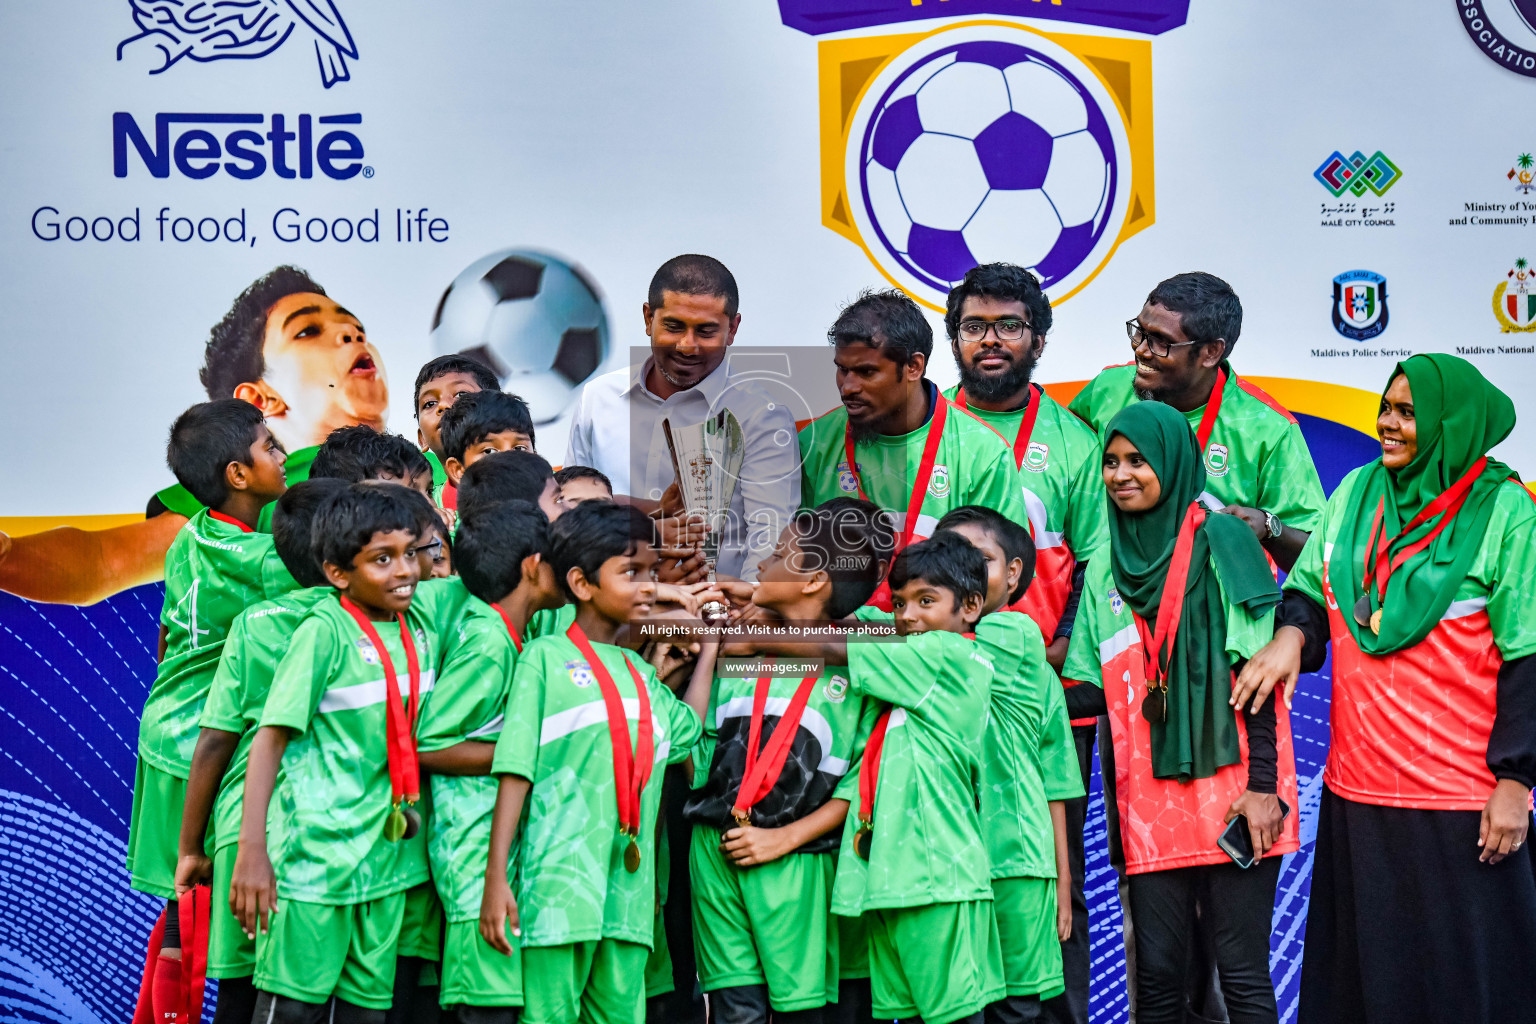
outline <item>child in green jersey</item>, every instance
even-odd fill
[[[995,666],[983,751],[979,806],[991,867],[994,908],[1002,951],[1007,997],[987,1010],[988,1020],[1024,1021],[1040,1019],[1040,1003],[1065,991],[1061,943],[1070,937],[1072,908],[1065,801],[1084,795],[1060,682],[1047,662],[1042,635],[1033,620],[1019,612],[1003,610],[1027,590],[1033,575],[1035,549],[1027,531],[990,508],[963,506],[939,520],[938,532],[959,534],[982,554],[987,568],[987,595],[975,633],[978,645]]]
[[[557,578],[576,605],[575,620],[564,635],[542,636],[528,645],[517,664],[492,769],[501,778],[494,812],[480,920],[481,936],[506,956],[521,939],[526,1024],[573,1024],[577,1021],[642,1023],[646,1002],[645,968],[655,933],[655,826],[660,800],[661,768],[687,758],[702,729],[697,715],[669,691],[645,662],[617,645],[632,618],[647,614],[656,595],[654,523],[635,508],[591,501],[563,514],[551,527],[551,557]],[[519,843],[516,896],[507,876],[514,839]]]
[[[990,865],[976,804],[993,666],[968,635],[980,617],[988,587],[984,557],[960,536],[943,533],[905,549],[894,559],[889,577],[896,630],[904,641],[847,643],[852,692],[887,703],[866,746],[858,776],[858,813],[846,820],[833,898],[833,913],[863,917],[867,928],[874,1016],[881,1019],[920,1017],[930,1024],[964,1021],[980,1024],[983,1008],[1006,995],[993,901]]]
[[[367,425],[352,425],[333,430],[315,454],[309,475],[313,478],[336,478],[351,482],[377,481],[399,483],[431,498],[431,467],[424,455],[402,436],[378,431]]]
[[[524,500],[537,505],[552,523],[566,508],[549,462],[531,451],[518,450],[494,454],[476,459],[473,466],[463,472],[459,478],[457,497],[459,515],[470,515],[475,507],[506,500]]]
[[[481,458],[494,453],[508,451],[535,451],[535,434],[529,407],[520,397],[496,390],[471,393],[461,396],[443,416],[440,425],[440,437],[445,455],[444,466],[450,483],[456,487],[465,470]]]
[[[525,501],[507,501],[481,509],[461,520],[456,545],[461,581],[472,595],[450,640],[440,675],[422,714],[418,740],[423,767],[431,773],[432,814],[427,822],[429,855],[436,887],[446,911],[447,927],[442,970],[441,1004],[457,1007],[460,1024],[512,1024],[523,999],[520,956],[500,956],[479,936],[478,927],[497,782],[490,775],[493,751],[501,732],[514,669],[536,613],[565,603],[547,556],[549,526],[543,513]]]
[[[437,936],[428,936],[432,906],[425,838],[414,803],[421,793],[413,727],[422,696],[431,690],[440,656],[437,591],[419,587],[419,506],[404,488],[390,484],[356,484],[341,493],[319,513],[313,528],[313,544],[335,598],[321,599],[295,631],[274,676],[248,759],[238,850],[231,885],[231,905],[245,930],[256,938],[257,1020],[318,1021],[330,1003],[334,1021],[382,1021],[390,1003],[401,951],[435,960]],[[283,777],[278,807],[267,817],[280,765]]]
[[[434,500],[441,504],[445,503],[445,489],[449,496],[453,491],[443,467],[444,454],[440,434],[441,417],[461,395],[485,391],[496,391],[501,388],[496,374],[482,362],[461,354],[449,354],[433,358],[421,367],[415,380],[413,409],[418,425],[418,442],[422,453],[432,465]],[[456,503],[450,499],[444,507],[456,508]]]
[[[174,896],[178,838],[191,759],[198,737],[198,721],[232,622],[249,604],[284,594],[296,584],[276,555],[270,535],[254,532],[262,507],[285,492],[284,452],[253,405],[233,399],[193,405],[174,422],[167,448],[167,460],[181,484],[206,506],[182,527],[165,558],[166,590],[160,624],[160,663],[141,718],[127,863],[133,888],[165,899]],[[175,911],[166,915],[150,995],[170,993],[180,975],[181,946]]]
[[[200,732],[190,765],[175,881],[177,896],[196,884],[212,884],[207,976],[218,979],[217,1012],[219,1020],[250,1020],[256,995],[250,979],[255,967],[255,944],[242,930],[230,907],[229,888],[240,824],[240,806],[247,756],[275,669],[290,636],[315,603],[331,592],[311,546],[312,523],[318,510],[348,486],[338,479],[313,479],[293,485],[275,504],[272,537],[276,552],[301,588],[274,600],[257,603],[239,615],[231,628],[203,710]]]

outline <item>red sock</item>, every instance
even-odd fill
[[[148,940],[144,972],[132,1024],[154,1024],[155,1020],[152,1005],[152,994],[156,969],[165,923],[165,915],[163,911],[153,928]]]
[[[152,990],[152,1004],[154,1024],[190,1024],[183,1020],[185,994],[181,983],[182,961],[162,955],[157,959]]]

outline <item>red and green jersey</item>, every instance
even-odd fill
[[[203,510],[191,517],[174,538],[165,560],[165,596],[160,619],[166,635],[166,649],[147,697],[139,729],[138,754],[153,767],[185,780],[188,776],[205,700],[217,670],[227,635],[237,616],[252,604],[278,597],[298,587],[278,557],[270,535],[253,531]]]
[[[1045,638],[1052,638],[1072,590],[1072,576],[1077,562],[1089,560],[1107,538],[1106,512],[1097,435],[1066,408],[1046,394],[1032,390],[1030,401],[1041,403],[1026,441],[1021,450],[1019,433],[1029,407],[1006,413],[990,412],[969,404],[967,412],[996,430],[1014,452],[1027,519],[1019,521],[1029,528],[1037,550],[1034,580],[1020,601],[1009,607],[1033,617]],[[958,385],[945,393],[952,400],[958,391]]]
[[[1127,872],[1131,874],[1226,862],[1229,858],[1216,846],[1228,807],[1247,787],[1248,740],[1243,714],[1237,714],[1240,761],[1219,769],[1215,775],[1186,782],[1155,778],[1152,773],[1150,726],[1141,713],[1141,703],[1146,694],[1143,647],[1131,610],[1118,595],[1107,556],[1090,563],[1062,677],[1099,684],[1104,688],[1114,748],[1117,799]],[[1226,650],[1234,661],[1252,656],[1273,636],[1273,609],[1258,619],[1225,599],[1227,630]],[[1276,724],[1278,795],[1293,809],[1297,808],[1297,787],[1289,712],[1277,701]],[[1288,815],[1274,853],[1287,854],[1299,848],[1298,813]]]
[[[1330,567],[1364,555],[1336,545],[1339,526],[1360,475],[1358,469],[1345,478],[1329,502],[1323,521],[1310,539],[1284,585],[1326,606],[1330,623],[1333,679],[1329,752],[1323,781],[1339,796],[1357,802],[1387,806],[1452,810],[1482,810],[1496,782],[1485,761],[1496,710],[1496,676],[1504,661],[1536,653],[1536,503],[1520,484],[1507,481],[1498,491],[1481,548],[1440,622],[1415,646],[1379,658],[1361,652],[1341,615],[1351,612],[1357,594],[1340,601],[1331,586]]]
[[[493,761],[493,773],[518,775],[531,781],[519,841],[518,901],[523,946],[553,946],[611,938],[651,946],[654,940],[656,885],[655,831],[665,765],[687,759],[703,730],[696,714],[674,696],[642,659],[611,644],[591,644],[611,678],[625,708],[629,748],[634,751],[640,708],[636,685],[626,661],[634,665],[650,699],[655,764],[642,794],[639,841],[641,869],[631,874],[622,864],[629,839],[619,832],[613,753],[605,701],[592,667],[574,643],[563,634],[544,636],[527,644],[517,662]]]
[[[1290,527],[1307,533],[1315,530],[1325,504],[1320,479],[1299,426],[1289,412],[1259,388],[1235,375],[1226,363],[1227,382],[1203,457],[1207,476],[1205,503],[1214,510],[1230,504],[1269,510]],[[1134,391],[1135,364],[1107,367],[1075,397],[1069,408],[1102,435],[1113,416],[1138,399]],[[1205,405],[1183,413],[1197,432],[1206,410]]]
[[[848,465],[846,454],[847,411],[840,406],[806,425],[798,435],[803,464],[802,506],[809,509],[836,497],[859,496],[860,484],[868,500],[893,514],[898,535],[903,531],[933,419],[911,434],[877,437],[856,443],[853,472]],[[956,507],[973,504],[991,507],[1017,522],[1026,522],[1027,515],[1011,450],[993,430],[951,406],[946,410],[942,432],[912,533],[913,542],[931,537],[939,518]],[[947,401],[930,385],[930,402]]]

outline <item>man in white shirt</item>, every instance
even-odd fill
[[[659,509],[663,494],[676,481],[661,421],[669,418],[674,426],[697,424],[723,408],[731,410],[743,429],[746,451],[730,512],[723,526],[718,571],[725,575],[754,580],[758,562],[772,550],[781,531],[800,504],[800,474],[795,419],[790,407],[757,379],[731,374],[728,353],[740,323],[737,283],[725,265],[706,255],[681,255],[666,262],[654,275],[642,311],[652,353],[641,365],[611,372],[586,383],[574,412],[565,464],[591,466],[610,477],[615,494],[651,512]]]

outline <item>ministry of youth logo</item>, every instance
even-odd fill
[[[1085,61],[1051,39],[1021,27],[972,24],[934,32],[893,57],[868,84],[848,123],[842,194],[862,244],[885,275],[909,293],[937,307],[968,270],[979,263],[1006,261],[1032,269],[1055,300],[1065,297],[1097,273],[1126,229],[1131,192],[1131,147],[1116,100]],[[1134,212],[1150,224],[1150,193]]]
[[[1332,322],[1339,334],[1355,341],[1368,340],[1381,334],[1388,325],[1387,291],[1384,276],[1365,270],[1353,270],[1337,276],[1333,279],[1333,297]]]
[[[158,75],[185,57],[202,63],[226,59],[254,59],[264,57],[278,49],[295,33],[313,45],[322,82],[328,88],[351,77],[346,58],[359,59],[357,48],[333,0],[128,0],[139,32],[119,43],[117,54],[121,61],[124,49],[134,44],[160,51],[160,65],[150,72]]]

